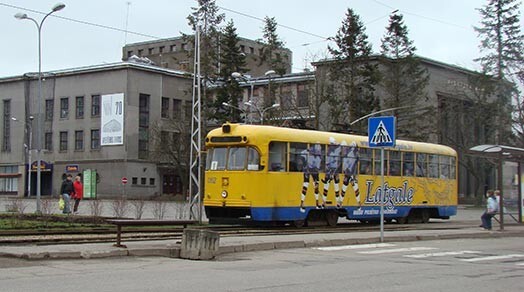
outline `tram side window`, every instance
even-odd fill
[[[303,143],[290,143],[290,148],[289,152],[290,156],[289,159],[290,160],[289,167],[289,171],[294,172],[303,172],[304,168],[307,164],[307,159],[308,151],[307,144]]]
[[[307,163],[307,167],[311,169],[315,169],[318,171],[325,169],[325,149],[324,145],[317,143],[313,144],[309,144],[308,153]]]
[[[251,147],[248,147],[248,159],[247,170],[255,171],[263,169],[260,166],[260,156],[258,152],[255,148]]]
[[[445,179],[451,178],[450,177],[450,157],[448,156],[440,155],[439,158],[440,177],[440,178]]]
[[[325,172],[327,173],[334,169],[336,173],[340,173],[341,171],[341,157],[344,152],[342,151],[348,146],[343,146],[336,144],[328,144],[327,147],[326,167]]]
[[[455,157],[450,157],[450,179],[456,179],[456,161]]]
[[[427,170],[426,157],[427,155],[423,153],[417,153],[416,156],[416,176],[419,177],[426,177],[427,175]]]
[[[401,152],[397,151],[389,151],[389,175],[394,176],[400,176],[401,172]]]
[[[245,169],[247,148],[245,147],[231,147],[229,150],[229,156],[227,165],[227,169],[230,170],[243,170]]]
[[[414,174],[414,153],[410,152],[403,152],[403,165],[402,169],[403,173],[403,176],[413,176]]]
[[[358,148],[359,156],[359,173],[362,174],[368,175],[372,174],[371,168],[372,166],[372,149],[366,148],[360,148],[359,150]]]
[[[438,161],[439,156],[434,154],[430,154],[429,156],[428,154],[428,165],[429,177],[432,178],[438,178],[439,176],[439,159]]]
[[[210,149],[211,154],[208,154],[208,170],[225,170],[226,166],[227,148],[214,148]]]
[[[269,171],[286,171],[287,165],[286,153],[287,143],[285,142],[270,142],[269,147]]]

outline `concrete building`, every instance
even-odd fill
[[[42,195],[58,195],[63,174],[69,172],[75,174],[90,168],[96,170],[99,176],[97,190],[99,197],[114,196],[124,192],[122,178],[126,177],[129,181],[125,188],[126,195],[133,197],[149,197],[164,194],[182,193],[182,178],[170,167],[163,167],[163,163],[150,157],[153,125],[161,127],[171,119],[186,121],[191,119],[191,99],[192,77],[185,72],[130,62],[120,62],[44,73],[42,101],[43,130],[42,159]],[[1,146],[0,157],[0,194],[23,196],[27,191],[27,167],[32,163],[31,192],[33,196],[36,192],[36,150],[32,151],[31,161],[28,154],[29,137],[32,137],[32,149],[36,149],[37,125],[38,79],[36,74],[26,74],[22,76],[7,77],[0,79]],[[115,120],[102,124],[105,116],[109,117],[116,112],[121,114],[123,125]],[[109,103],[114,96],[116,104]]]
[[[157,66],[190,72],[193,72],[193,63],[194,61],[189,52],[194,49],[192,43],[182,37],[176,37],[165,39],[142,42],[125,45],[122,50],[122,60],[126,61],[133,56],[147,58],[154,62]],[[241,51],[246,57],[246,62],[247,74],[254,76],[260,76],[270,69],[268,64],[264,63],[260,63],[260,52],[263,46],[258,42],[244,38],[240,38],[238,45]],[[286,64],[286,73],[290,73],[292,65],[292,52],[288,49],[283,49],[275,54],[280,54]]]

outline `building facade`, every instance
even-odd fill
[[[123,47],[122,52],[122,60],[126,61],[135,56],[142,58],[148,58],[160,67],[191,72],[193,71],[193,60],[189,52],[194,49],[191,42],[182,37],[175,37],[166,39],[128,44]],[[246,58],[246,64],[247,74],[254,76],[261,76],[270,69],[268,64],[260,61],[261,50],[263,46],[259,42],[243,38],[239,39],[238,46]],[[282,49],[275,53],[281,56],[286,66],[286,73],[290,73],[292,66],[292,52],[288,49]],[[220,68],[220,64],[217,66]]]
[[[192,77],[185,72],[129,62],[121,62],[45,73],[42,82],[42,149],[41,159],[42,195],[58,195],[64,173],[76,174],[88,169],[97,171],[98,176],[97,193],[100,198],[124,194],[130,197],[149,197],[161,195],[182,193],[182,177],[178,176],[172,167],[163,167],[161,161],[151,156],[154,127],[160,127],[172,119],[183,121],[191,119],[191,93]],[[28,182],[27,170],[31,164],[31,195],[36,194],[36,155],[38,131],[38,74],[28,74],[0,79],[0,110],[3,115],[0,123],[2,148],[0,152],[0,194],[27,196]],[[122,122],[112,119],[115,112],[121,114]],[[128,183],[123,186],[121,178],[128,178]]]

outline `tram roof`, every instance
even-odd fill
[[[353,141],[360,147],[368,147],[368,137],[359,135],[341,133],[299,129],[261,125],[233,124],[223,124],[229,125],[232,130],[228,133],[224,133],[222,127],[213,130],[208,133],[208,137],[217,136],[244,136],[248,138],[248,143],[260,144],[267,143],[271,141],[313,143],[329,144],[333,138],[337,144],[344,143],[350,145]],[[396,146],[385,149],[393,150],[422,152],[456,156],[456,151],[450,147],[437,144],[409,141],[405,140],[396,140]]]

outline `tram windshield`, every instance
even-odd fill
[[[218,147],[209,149],[208,152],[206,164],[206,170],[216,171],[225,170],[238,171],[245,170],[254,171],[261,170],[260,163],[260,154],[254,147]]]

